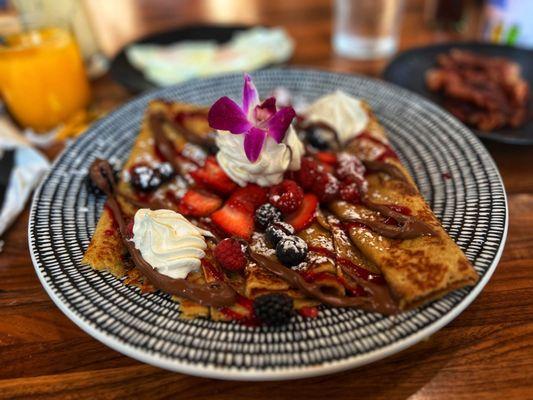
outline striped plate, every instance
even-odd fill
[[[184,321],[179,319],[179,307],[166,295],[159,293],[144,295],[107,273],[100,273],[79,265],[83,252],[87,247],[105,199],[88,193],[84,180],[89,166],[97,156],[121,162],[126,159],[139,129],[144,110],[149,100],[159,98],[209,105],[224,94],[240,99],[242,75],[230,75],[195,81],[150,92],[125,105],[90,128],[88,132],[64,151],[34,196],[29,226],[29,242],[36,271],[47,292],[61,310],[85,331],[110,347],[136,359],[164,368],[195,375],[225,379],[254,380],[290,379],[332,373],[378,360],[414,344],[446,325],[471,303],[488,281],[500,258],[507,232],[507,207],[503,184],[494,162],[476,137],[458,121],[430,102],[401,88],[368,78],[300,69],[274,69],[257,72],[252,78],[263,95],[281,85],[307,101],[339,88],[368,101],[389,133],[392,143],[445,228],[473,263],[481,278],[475,287],[456,291],[439,300],[420,308],[391,317],[350,309],[323,308],[318,319],[297,318],[291,325],[280,329],[248,327],[236,324],[202,320]]]

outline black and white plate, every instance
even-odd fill
[[[89,166],[95,157],[125,161],[139,129],[145,108],[149,99],[162,98],[209,105],[224,94],[240,100],[243,80],[240,74],[196,81],[151,92],[129,103],[96,124],[60,156],[36,193],[33,201],[29,226],[29,242],[36,271],[47,292],[62,311],[89,334],[114,349],[139,360],[164,368],[189,374],[226,379],[249,380],[293,379],[330,373],[366,364],[395,353],[427,337],[451,321],[473,301],[490,278],[500,258],[507,232],[507,207],[503,184],[494,162],[476,137],[458,121],[430,102],[401,88],[367,78],[309,70],[277,69],[253,73],[254,82],[263,95],[279,85],[309,100],[339,88],[368,101],[389,133],[392,143],[446,229],[474,264],[481,278],[475,287],[459,290],[421,308],[390,317],[351,309],[324,308],[317,319],[297,318],[291,325],[281,328],[252,328],[237,324],[198,320],[186,321],[179,319],[179,306],[161,293],[143,295],[107,273],[96,272],[79,264],[88,245],[105,200],[88,193],[84,181]]]

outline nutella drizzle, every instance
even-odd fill
[[[204,285],[195,284],[184,279],[174,279],[160,273],[144,260],[140,252],[128,238],[127,229],[122,212],[116,198],[116,188],[112,169],[110,165],[107,161],[100,159],[96,159],[90,167],[90,176],[95,185],[108,196],[107,205],[119,227],[119,231],[121,238],[129,253],[136,267],[148,280],[155,287],[167,293],[183,297],[205,306],[213,306],[217,307],[233,305],[236,300],[236,294],[234,290],[224,282],[217,281]]]
[[[355,297],[339,296],[325,293],[321,290],[321,286],[312,282],[308,282],[297,272],[280,264],[263,255],[251,251],[251,256],[257,263],[265,268],[275,275],[284,280],[292,286],[298,288],[305,294],[311,297],[319,300],[323,303],[333,307],[354,307],[368,311],[381,313],[387,315],[395,314],[398,310],[397,306],[391,296],[387,286],[376,284],[362,279],[355,275],[350,277],[358,284],[362,286],[370,295],[365,297]]]

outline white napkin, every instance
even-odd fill
[[[0,117],[0,159],[2,158],[6,150],[15,150],[14,163],[10,174],[9,181],[3,202],[0,206],[0,237],[24,208],[25,204],[34,188],[36,187],[50,167],[49,163],[45,157],[35,149],[31,145],[28,140],[17,133],[17,129],[4,117]]]

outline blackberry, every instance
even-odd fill
[[[308,143],[312,146],[319,150],[326,150],[330,148],[330,144],[332,139],[334,140],[333,133],[325,130],[318,127],[310,127],[307,128],[305,137]]]
[[[285,294],[268,294],[255,298],[253,305],[254,315],[265,325],[270,326],[281,326],[289,323],[294,313],[293,308],[293,299]]]
[[[296,236],[289,236],[282,239],[277,243],[276,248],[276,255],[279,261],[285,266],[290,267],[297,265],[304,261],[307,255],[308,249],[307,243],[302,239]]]
[[[155,168],[142,164],[131,167],[130,178],[130,184],[137,190],[144,192],[149,192],[154,190],[173,177],[174,173],[171,165],[165,162],[160,164]]]
[[[273,223],[281,220],[282,215],[281,211],[274,206],[268,203],[265,203],[258,208],[255,213],[255,221],[262,229],[266,229],[269,225]]]
[[[268,241],[275,248],[280,240],[285,238],[293,234],[294,234],[294,228],[289,224],[284,222],[276,221],[267,227],[265,231],[265,236]]]

